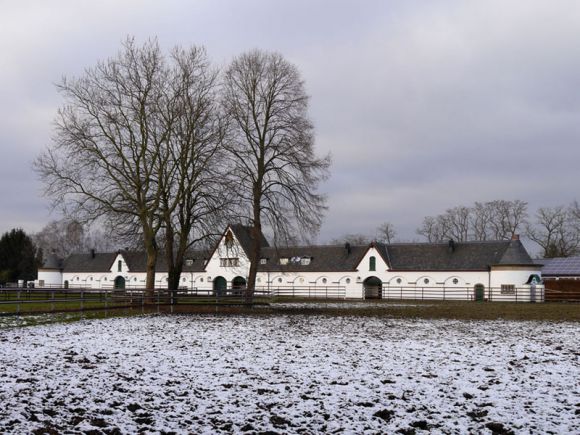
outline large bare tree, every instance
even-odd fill
[[[52,198],[54,204],[64,209],[65,214],[72,214],[83,223],[101,219],[108,221],[118,234],[125,234],[130,238],[141,237],[147,257],[146,289],[154,288],[155,269],[158,254],[157,237],[162,224],[159,214],[162,197],[162,178],[168,175],[160,170],[165,164],[164,144],[170,135],[172,124],[167,122],[163,110],[169,104],[167,100],[172,98],[165,59],[156,41],[150,41],[138,47],[132,38],[128,38],[117,56],[88,69],[80,78],[63,79],[57,87],[65,99],[65,105],[59,110],[56,121],[56,132],[52,145],[35,160],[35,167],[45,184],[45,193]]]
[[[46,184],[46,193],[59,205],[65,207],[84,222],[103,218],[126,243],[140,237],[147,256],[146,289],[154,288],[155,268],[160,245],[166,258],[169,271],[168,286],[177,289],[186,251],[198,240],[203,239],[215,226],[220,203],[225,200],[220,181],[225,166],[218,153],[225,132],[217,92],[218,71],[212,70],[203,47],[174,48],[168,60],[154,40],[139,47],[129,37],[118,56],[87,70],[83,77],[71,80],[64,79],[59,88],[68,102],[59,112],[54,143],[36,162],[36,167]]]
[[[235,181],[239,204],[244,213],[244,220],[251,225],[251,240],[250,267],[248,279],[248,298],[252,297],[261,250],[261,235],[263,226],[270,227],[277,241],[287,241],[297,233],[306,236],[314,234],[318,230],[325,208],[325,198],[317,192],[318,185],[327,175],[330,162],[330,156],[319,158],[314,153],[313,126],[307,114],[308,98],[298,69],[279,54],[255,50],[241,55],[234,59],[226,71],[224,81],[223,106],[231,121],[230,136],[226,146],[232,165],[230,174]]]
[[[171,133],[163,146],[163,159],[158,171],[166,175],[160,178],[162,186],[162,200],[160,206],[163,238],[162,242],[168,269],[168,289],[177,289],[187,251],[207,239],[223,224],[229,201],[222,179],[226,170],[222,147],[225,130],[225,123],[221,114],[218,96],[218,71],[211,67],[204,49],[200,47],[192,47],[186,50],[177,47],[172,53],[173,67],[168,75],[171,97],[166,100],[168,105],[163,111],[167,128]]]

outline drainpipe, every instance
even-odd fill
[[[492,299],[491,279],[491,266],[488,266],[488,301],[491,301]]]

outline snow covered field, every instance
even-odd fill
[[[471,322],[440,320],[397,320],[371,317],[271,316],[152,316],[0,329],[0,433],[30,433],[40,429],[71,433],[215,433],[272,431],[282,433],[420,433],[425,430],[436,433],[580,433],[580,325],[576,323],[516,322],[499,321]]]

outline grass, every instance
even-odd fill
[[[51,303],[33,300],[21,305],[21,314],[42,314],[43,324],[48,322],[45,318],[53,317],[55,322],[70,321],[89,318],[102,318],[114,316],[138,315],[144,313],[162,313],[268,315],[310,315],[433,319],[472,320],[492,320],[565,321],[580,322],[580,303],[566,303],[560,302],[540,303],[474,302],[446,301],[359,301],[295,299],[277,298],[270,305],[264,300],[256,300],[254,306],[239,305],[240,300],[220,300],[217,304],[215,299],[203,299],[193,304],[178,303],[177,305],[137,304],[132,307],[127,306],[127,300],[109,301],[105,310],[104,301],[95,300],[83,302],[84,311],[80,311],[80,301],[57,302]],[[16,303],[0,304],[0,315],[13,317],[16,313]],[[0,321],[0,327],[7,322]],[[23,316],[31,319],[36,316]]]
[[[563,321],[580,322],[580,303],[534,303],[490,302],[434,301],[412,301],[378,301],[372,304],[364,303],[350,303],[343,308],[338,304],[333,304],[326,307],[307,303],[294,308],[291,303],[275,310],[280,313],[318,314],[336,316],[367,316],[405,318],[438,319],[471,320],[495,320],[502,319],[506,320]]]

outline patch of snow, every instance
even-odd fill
[[[132,433],[137,432],[218,433],[272,431],[287,433],[344,431],[349,433],[410,431],[423,429],[438,433],[492,433],[492,429],[528,433],[579,433],[580,393],[580,326],[576,323],[489,321],[407,320],[375,318],[301,316],[149,316],[111,319],[0,330],[0,432],[21,433],[40,429],[71,433],[91,431]]]

